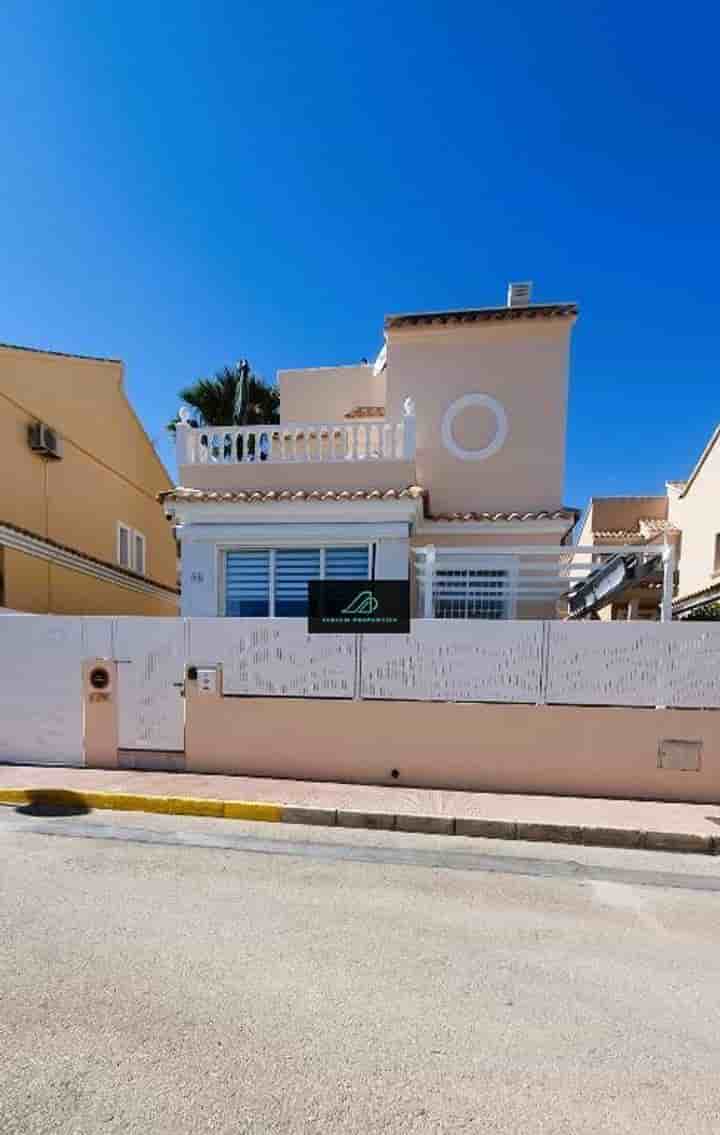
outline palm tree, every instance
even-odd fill
[[[226,366],[216,372],[213,378],[201,378],[179,392],[179,399],[197,412],[196,425],[211,426],[236,426],[271,424],[279,422],[279,393],[277,387],[269,384],[254,374],[247,360],[243,359],[234,366]],[[174,433],[178,417],[169,424],[170,431]]]

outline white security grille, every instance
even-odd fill
[[[500,569],[485,569],[477,567],[436,568],[433,584],[433,613],[435,618],[450,619],[506,619],[508,615],[510,592],[508,571]]]
[[[465,549],[416,548],[415,567],[418,586],[418,614],[424,618],[504,620],[512,617],[514,613],[517,568],[515,556],[490,556]]]

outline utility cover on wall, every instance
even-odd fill
[[[659,742],[658,753],[658,768],[680,771],[700,771],[703,742],[699,740],[664,739]]]

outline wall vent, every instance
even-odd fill
[[[508,284],[507,297],[507,307],[521,307],[528,306],[530,302],[532,286],[532,282],[517,282]]]

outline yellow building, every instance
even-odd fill
[[[122,362],[0,344],[0,607],[35,613],[170,615],[178,614],[177,556],[174,538],[156,496],[171,487],[170,479],[124,392]]]

